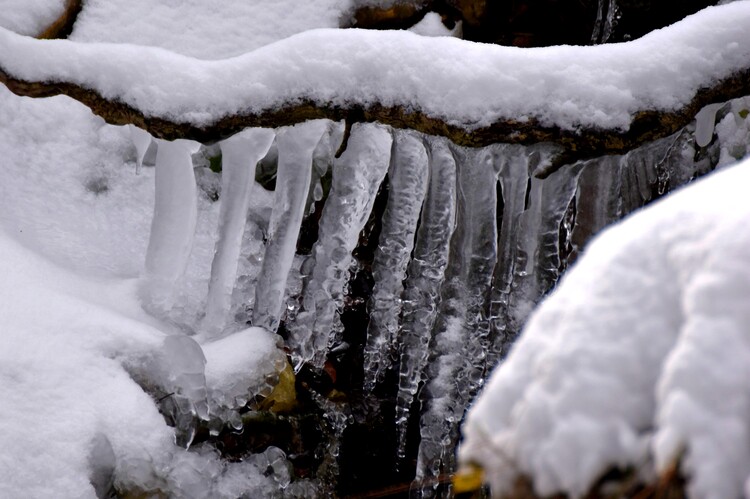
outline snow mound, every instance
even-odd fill
[[[572,129],[587,127],[627,130],[635,113],[642,110],[668,111],[684,107],[700,89],[750,66],[750,3],[736,2],[727,5],[708,8],[675,24],[628,43],[583,47],[563,46],[528,49],[479,44],[448,37],[423,37],[407,31],[383,31],[320,29],[301,33],[230,59],[202,61],[157,48],[101,43],[79,43],[66,40],[38,41],[0,29],[0,69],[15,76],[34,81],[66,81],[96,90],[103,96],[141,109],[147,115],[204,126],[230,114],[270,111],[290,103],[309,100],[323,106],[402,106],[471,130],[505,118],[539,120],[542,125]]]
[[[0,26],[23,35],[36,36],[40,34],[57,19],[65,10],[67,1],[63,0],[25,0],[19,1],[11,0],[7,0],[0,4]]]
[[[750,308],[746,307],[750,292],[750,209],[745,188],[750,180],[750,161],[745,161],[682,190],[614,226],[598,236],[552,294],[536,310],[506,361],[500,365],[469,413],[463,427],[465,439],[458,453],[461,461],[481,464],[496,495],[508,490],[520,475],[532,478],[537,494],[546,496],[559,491],[579,497],[611,467],[633,468],[647,475],[662,472],[679,460],[691,498],[715,498],[740,497],[750,474]]]
[[[300,32],[317,28],[338,28],[341,19],[346,17],[353,8],[353,0],[223,0],[219,2],[208,2],[204,0],[183,0],[179,2],[155,2],[148,0],[87,0],[70,37],[75,41],[126,43],[162,47],[182,54],[204,59],[215,59],[236,56]]]

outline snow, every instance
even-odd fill
[[[4,88],[0,88],[0,274],[0,423],[0,496],[38,498],[61,497],[97,497],[88,477],[105,489],[113,477],[119,490],[167,490],[172,497],[237,497],[237,490],[277,490],[277,486],[253,465],[227,465],[211,454],[187,453],[175,446],[175,431],[165,423],[153,400],[133,379],[155,374],[149,364],[165,352],[166,338],[188,338],[181,327],[156,319],[142,309],[138,294],[154,204],[155,168],[144,167],[139,175],[134,174],[136,154],[127,128],[108,126],[83,106],[67,98],[32,99],[16,97]],[[245,365],[245,383],[253,384],[276,372],[275,356],[281,355],[270,332],[256,332],[242,337],[253,339],[254,348],[236,348],[230,357],[221,351],[219,342],[205,345],[207,388],[217,393],[230,383],[231,366]],[[180,290],[181,305],[191,310],[204,299],[215,236],[218,207],[198,193],[197,234]]]
[[[343,20],[348,19],[353,8],[353,0],[224,0],[220,2],[208,2],[204,0],[167,1],[155,3],[149,0],[87,0],[69,38],[74,41],[125,43],[161,47],[182,54],[202,59],[217,59],[236,56],[300,32],[318,28],[338,28]]]
[[[10,30],[23,35],[36,36],[40,34],[62,15],[68,2],[65,0],[0,0],[0,27]]]
[[[573,129],[583,127],[627,129],[634,114],[643,109],[674,110],[688,103],[697,90],[750,65],[750,32],[744,28],[750,21],[750,2],[734,2],[727,5],[712,7],[632,42],[591,47],[563,46],[529,49],[478,44],[447,37],[424,37],[405,31],[313,30],[298,34],[237,57],[214,61],[201,61],[156,48],[100,43],[83,44],[65,40],[37,41],[0,29],[0,66],[5,71],[28,80],[65,80],[95,89],[109,99],[118,99],[150,115],[205,126],[229,114],[263,112],[304,98],[325,106],[373,105],[402,106],[471,130],[503,118],[537,119],[544,125]]]
[[[409,31],[424,36],[452,36],[461,37],[462,31],[461,22],[458,22],[453,29],[449,29],[443,24],[441,16],[435,12],[428,12],[423,18],[423,19],[410,28]]]
[[[555,290],[536,310],[506,361],[500,365],[467,416],[458,459],[483,465],[495,495],[508,490],[519,473],[532,478],[539,496],[563,492],[579,497],[611,467],[633,467],[643,474],[666,471],[685,451],[681,464],[691,498],[739,497],[750,476],[750,371],[750,313],[744,303],[750,295],[749,241],[745,230],[750,214],[744,187],[750,179],[750,161],[746,161],[696,183],[635,214],[597,237]]]

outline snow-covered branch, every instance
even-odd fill
[[[459,145],[480,146],[498,142],[518,143],[555,142],[565,147],[564,159],[622,152],[637,145],[670,134],[688,123],[703,105],[750,94],[750,32],[743,28],[750,23],[750,4],[739,2],[707,9],[672,26],[628,43],[591,47],[566,46],[529,49],[484,45],[448,38],[426,38],[406,32],[378,32],[354,30],[313,30],[238,57],[216,61],[197,60],[159,49],[128,45],[84,44],[62,40],[38,41],[0,29],[0,82],[19,95],[38,97],[65,94],[83,103],[111,124],[132,123],[163,139],[189,138],[206,143],[222,139],[250,126],[278,127],[316,118],[356,121],[373,121],[447,137]]]

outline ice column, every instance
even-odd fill
[[[426,408],[420,421],[421,437],[417,467],[417,481],[436,478],[442,469],[449,470],[453,468],[453,449],[458,436],[458,425],[463,416],[469,393],[474,390],[478,381],[475,377],[483,372],[489,331],[486,319],[487,297],[497,257],[497,233],[496,214],[497,204],[496,175],[493,163],[493,152],[491,147],[480,150],[461,150],[458,171],[458,184],[456,226],[451,242],[449,263],[441,290],[440,312],[435,323],[425,388]]]
[[[338,311],[343,304],[344,289],[352,259],[351,253],[356,246],[359,234],[366,222],[372,208],[379,187],[388,168],[392,138],[386,127],[372,124],[354,124],[346,150],[334,163],[331,190],[321,216],[318,240],[312,250],[312,268],[303,293],[302,310],[290,328],[289,344],[292,349],[296,370],[300,369],[303,363],[308,362],[319,368],[324,365],[333,329],[341,325],[335,324]]]
[[[400,354],[399,385],[397,397],[396,420],[399,435],[398,456],[401,461],[406,455],[406,434],[410,409],[419,386],[428,355],[428,347],[439,301],[440,286],[443,280],[448,260],[450,240],[454,228],[456,204],[456,167],[455,160],[446,140],[437,138],[428,138],[429,154],[429,182],[414,250],[414,256],[409,265],[402,306],[402,325],[399,335]]]
[[[221,143],[222,157],[222,188],[219,221],[219,234],[212,266],[203,327],[209,336],[223,330],[231,305],[231,298],[237,272],[237,268],[252,186],[254,181],[256,165],[268,151],[274,138],[274,132],[269,129],[252,128],[237,134]]]
[[[279,152],[275,195],[269,230],[269,234],[262,266],[256,287],[255,301],[253,313],[253,324],[274,332],[278,329],[288,274],[292,265],[308,192],[310,186],[313,156],[313,152],[329,126],[326,120],[316,120],[283,129],[277,135],[277,146]]]
[[[369,306],[370,319],[364,353],[364,390],[370,391],[380,382],[393,361],[393,353],[401,308],[401,297],[405,275],[414,244],[414,238],[422,205],[426,192],[428,176],[428,164],[427,153],[420,137],[412,132],[396,131],[389,173],[389,186],[388,203],[382,218],[382,227],[378,247],[374,257],[373,268],[374,286]]]
[[[145,264],[145,279],[144,298],[148,306],[158,312],[164,313],[171,309],[175,284],[185,271],[192,246],[197,218],[197,192],[191,155],[199,149],[199,143],[186,140],[178,140],[171,142],[159,140],[156,161],[155,184],[155,206]]]

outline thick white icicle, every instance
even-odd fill
[[[311,179],[313,152],[328,128],[329,122],[322,120],[316,120],[283,129],[277,134],[278,164],[274,204],[270,222],[268,240],[262,265],[256,288],[253,316],[253,324],[274,332],[278,329],[288,274],[292,264]]]
[[[222,157],[222,188],[219,221],[219,235],[212,265],[203,328],[209,336],[220,331],[224,328],[231,305],[231,298],[237,272],[238,263],[256,165],[268,151],[274,138],[274,130],[254,128],[239,133],[221,143]]]
[[[710,104],[701,109],[695,116],[696,123],[695,136],[696,144],[700,147],[705,147],[709,145],[712,140],[714,132],[716,115],[717,111],[725,104],[722,103],[715,104]]]
[[[291,328],[289,340],[297,371],[306,361],[319,368],[324,364],[338,312],[343,303],[344,287],[352,260],[351,254],[357,243],[359,233],[364,226],[371,211],[379,187],[388,168],[392,139],[388,129],[380,125],[368,124],[354,124],[346,150],[334,163],[332,186],[319,223],[319,237],[313,249],[313,267],[303,294],[302,310]]]
[[[382,218],[382,227],[378,247],[374,257],[373,270],[374,285],[369,307],[370,319],[364,353],[364,390],[370,391],[380,382],[391,364],[401,308],[401,297],[404,287],[403,283],[414,243],[414,237],[427,186],[428,174],[428,164],[427,153],[420,137],[414,133],[397,130],[394,134],[394,144],[389,173],[389,186],[388,203]]]
[[[464,150],[458,169],[458,204],[455,230],[451,240],[450,257],[445,280],[441,289],[441,299],[439,315],[435,323],[430,362],[427,368],[426,405],[420,424],[421,438],[417,467],[417,482],[437,477],[442,469],[451,470],[453,466],[452,450],[458,436],[458,426],[468,402],[468,396],[476,387],[478,380],[474,378],[482,373],[489,340],[485,313],[489,289],[497,257],[496,182],[492,147],[481,150]]]
[[[402,307],[402,325],[399,335],[400,354],[399,385],[397,397],[396,420],[399,435],[398,454],[399,460],[406,456],[406,434],[411,405],[417,392],[428,355],[428,347],[439,301],[440,288],[448,261],[450,240],[455,222],[456,200],[456,166],[454,157],[445,139],[429,138],[428,142],[429,148],[429,183],[414,251],[414,256],[409,265]]]
[[[159,140],[156,161],[155,186],[155,206],[145,264],[145,278],[144,299],[148,307],[160,313],[168,312],[172,305],[175,284],[185,271],[193,242],[197,217],[197,191],[191,155],[199,149],[199,143],[186,140],[178,140],[171,142]]]

